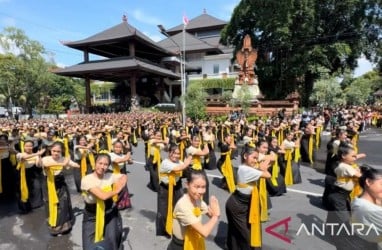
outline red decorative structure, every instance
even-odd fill
[[[285,108],[286,112],[290,114],[298,111],[300,96],[297,90],[291,93],[283,100],[264,100],[265,98],[262,94],[258,86],[258,78],[254,71],[255,65],[257,58],[257,49],[252,48],[250,35],[245,35],[242,48],[236,53],[236,61],[240,66],[240,71],[238,72],[238,76],[235,82],[234,90],[232,95],[233,99],[237,99],[239,95],[240,91],[248,91],[251,97],[251,106],[248,110],[249,114],[264,115],[268,115],[277,114],[278,111]],[[208,114],[215,115],[222,115],[241,108],[242,107],[231,107],[225,103],[222,99],[215,96],[210,96],[207,100],[207,106],[206,110]],[[246,85],[246,90],[242,87]]]

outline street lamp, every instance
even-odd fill
[[[172,41],[176,46],[179,50],[180,62],[181,84],[182,108],[182,124],[185,129],[186,126],[186,121],[185,102],[186,85],[185,72],[185,64],[182,50],[180,47],[172,38],[166,31],[162,24],[157,25],[162,35],[163,34],[164,35]],[[183,42],[183,48],[184,46],[184,40]],[[184,47],[183,50],[184,52]]]

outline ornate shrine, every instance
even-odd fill
[[[249,35],[246,35],[244,39],[242,48],[236,54],[236,61],[241,67],[239,72],[238,77],[235,82],[235,87],[232,96],[235,100],[238,97],[243,85],[248,85],[246,90],[250,92],[249,93],[252,101],[256,101],[262,97],[258,84],[258,79],[254,71],[254,69],[257,57],[257,50],[253,49],[251,43],[251,39]]]
[[[232,95],[233,100],[239,97],[241,91],[248,91],[250,95],[251,105],[249,109],[249,114],[264,115],[269,115],[276,114],[281,109],[285,108],[286,112],[289,113],[298,112],[300,96],[297,90],[291,93],[283,100],[265,100],[260,90],[257,76],[254,70],[257,57],[257,50],[252,47],[250,36],[247,34],[244,38],[242,47],[236,54],[236,62],[241,66],[237,77]],[[224,102],[221,97],[211,96],[207,98],[207,105],[206,112],[209,114],[221,115],[242,108],[240,107],[231,107]]]

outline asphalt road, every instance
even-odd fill
[[[263,249],[279,250],[284,249],[324,249],[328,250],[335,249],[328,241],[326,236],[322,236],[318,231],[312,233],[311,229],[312,225],[319,225],[326,219],[326,212],[321,206],[321,197],[325,176],[321,173],[323,160],[325,156],[325,151],[327,136],[323,136],[323,144],[318,156],[318,164],[316,168],[309,166],[301,166],[302,183],[290,186],[286,195],[271,198],[272,204],[269,221],[263,224]],[[71,233],[58,237],[50,237],[47,228],[44,208],[38,209],[27,215],[18,214],[16,203],[0,204],[0,249],[12,250],[25,249],[37,250],[48,249],[72,250],[82,249],[81,237],[83,200],[81,196],[75,192],[73,178],[70,174],[65,177],[72,194],[72,202],[76,217],[76,222]],[[166,249],[169,242],[168,238],[155,236],[156,198],[156,194],[146,187],[149,180],[149,174],[144,168],[143,144],[139,143],[138,147],[134,149],[134,164],[128,166],[128,184],[129,190],[132,195],[132,203],[133,207],[129,210],[121,212],[124,229],[124,250],[156,250]],[[210,185],[210,193],[218,198],[222,211],[220,222],[206,241],[207,249],[224,249],[227,226],[224,206],[229,195],[228,192],[219,188],[219,180],[221,176],[218,170],[207,171],[209,177]],[[359,163],[367,163],[380,168],[382,157],[380,149],[382,145],[382,130],[371,129],[361,133],[359,145],[360,151],[367,153],[367,158]],[[238,166],[238,160],[233,160],[234,166]]]

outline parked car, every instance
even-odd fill
[[[8,114],[8,112],[6,108],[4,107],[0,107],[0,117],[6,117]]]
[[[23,114],[24,112],[23,108],[22,107],[14,106],[16,107],[12,107],[11,110],[10,110],[13,115],[16,114]]]
[[[151,108],[156,109],[160,110],[158,111],[169,112],[176,112],[176,105],[173,103],[159,103],[155,105]]]

